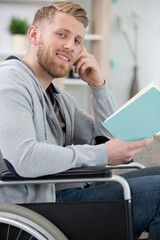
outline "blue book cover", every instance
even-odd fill
[[[160,131],[160,93],[159,89],[157,85],[153,83],[151,83],[141,91],[137,94],[116,112],[103,122],[103,126],[108,130],[116,137],[122,140],[127,141],[134,141],[144,139],[150,137],[154,135]]]

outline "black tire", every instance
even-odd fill
[[[18,239],[18,240],[22,239],[43,240],[68,240],[64,234],[52,223],[48,220],[39,214],[22,206],[3,203],[0,203],[0,239],[3,240],[5,239],[10,240]],[[26,236],[28,237],[23,237]]]

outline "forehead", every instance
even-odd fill
[[[84,38],[85,32],[85,28],[83,24],[83,23],[78,20],[73,16],[67,13],[60,12],[56,12],[55,16],[54,16],[52,21],[51,22],[48,26],[51,31],[53,30],[64,29],[76,35],[78,35]]]

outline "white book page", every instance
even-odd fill
[[[108,118],[104,121],[107,121],[108,120],[119,112],[128,105],[143,94],[153,87],[159,90],[160,90],[160,88],[156,85],[158,84],[156,84],[153,82],[149,84],[138,93],[127,102],[120,108]]]

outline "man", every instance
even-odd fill
[[[60,2],[52,2],[50,5],[39,9],[35,15],[32,25],[28,31],[28,36],[30,44],[27,54],[22,60],[13,57],[5,61],[0,64],[0,109],[1,113],[0,122],[0,144],[2,153],[7,165],[13,173],[21,177],[36,177],[64,171],[71,168],[90,166],[104,166],[108,164],[112,165],[126,163],[130,161],[134,155],[143,150],[146,146],[152,142],[152,138],[134,142],[125,142],[115,138],[102,126],[102,122],[115,111],[115,105],[111,94],[106,85],[99,67],[94,57],[87,52],[83,46],[83,41],[88,20],[85,11],[78,5],[71,2]],[[122,192],[117,184],[99,184],[95,183],[90,186],[83,184],[71,184],[45,185],[39,187],[35,186],[19,186],[8,189],[1,187],[0,201],[17,202],[30,202],[55,201],[54,189],[56,188],[56,195],[57,201],[74,201],[97,200],[118,199],[122,198]],[[123,175],[130,184],[133,202],[133,219],[134,231],[135,237],[147,228],[150,230],[150,239],[154,240],[160,238],[160,171],[158,167],[145,170],[141,170]],[[88,83],[92,93],[92,105],[94,114],[94,118],[88,115],[78,108],[73,98],[68,94],[54,85],[54,78],[58,78],[66,76],[73,65],[82,80]],[[139,216],[140,209],[144,212],[144,216]],[[145,199],[145,205],[141,204]]]

